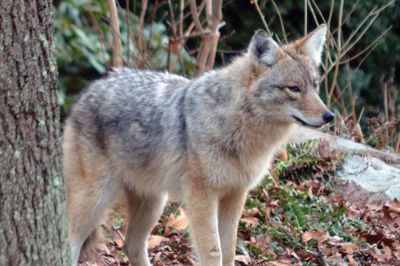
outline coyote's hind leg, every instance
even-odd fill
[[[101,164],[102,158],[97,154],[88,151],[70,126],[67,125],[64,133],[63,154],[63,169],[66,188],[66,194],[68,214],[68,231],[71,251],[72,265],[77,265],[81,253],[83,248],[90,248],[89,241],[96,234],[96,228],[105,210],[113,201],[116,196],[119,195],[119,186],[117,182],[111,182],[111,174],[105,170],[104,164]]]
[[[69,235],[71,250],[71,254],[74,265],[77,264],[80,254],[90,247],[94,239],[90,239],[94,236],[98,234],[97,230],[101,230],[98,227],[100,221],[103,216],[104,212],[111,203],[114,202],[115,197],[120,193],[114,189],[102,187],[100,184],[81,184],[80,188],[69,193],[70,194],[68,202],[68,211]]]

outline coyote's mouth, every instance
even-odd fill
[[[319,128],[322,126],[320,125],[316,125],[310,124],[299,118],[293,115],[291,116],[299,123],[304,126],[315,128]]]

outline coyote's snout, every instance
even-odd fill
[[[146,242],[150,231],[162,212],[166,199],[183,201],[190,221],[195,249],[202,266],[234,265],[236,234],[238,223],[248,190],[260,181],[267,170],[275,149],[285,142],[295,123],[316,128],[332,120],[334,116],[319,98],[319,76],[318,69],[327,28],[321,25],[315,31],[291,44],[280,46],[262,31],[257,31],[252,38],[247,53],[239,57],[231,64],[192,80],[166,73],[128,69],[111,72],[109,76],[92,83],[74,106],[65,128],[63,147],[63,164],[67,195],[69,232],[73,264],[77,264],[82,249],[96,232],[96,227],[105,209],[122,193],[126,196],[129,214],[128,231],[126,237],[125,248],[131,265],[149,265]]]
[[[292,116],[296,122],[301,124],[305,126],[317,128],[323,125],[332,121],[334,117],[334,114],[328,110],[324,103],[322,102],[314,88],[312,88],[302,94],[299,99],[297,103],[294,103]],[[295,90],[297,91],[299,90],[296,86]],[[293,87],[288,89],[293,90]],[[302,92],[296,92],[301,93]]]

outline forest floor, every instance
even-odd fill
[[[292,265],[400,265],[400,202],[396,199],[390,201],[383,195],[369,193],[350,182],[335,178],[335,173],[341,166],[344,155],[325,151],[324,143],[309,142],[301,144],[289,144],[279,154],[270,175],[265,177],[261,184],[250,192],[240,222],[238,234],[236,265],[273,265],[277,266]],[[154,228],[149,239],[149,256],[153,265],[195,265],[197,260],[190,246],[189,223],[182,207],[176,204],[170,204]],[[83,259],[80,265],[129,265],[128,260],[122,248],[126,231],[126,217],[122,207],[118,206],[111,211],[103,226],[106,237],[105,241]]]

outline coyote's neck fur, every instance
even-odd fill
[[[216,95],[224,95],[226,101],[229,109],[219,115],[224,118],[224,125],[220,125],[225,129],[221,135],[221,142],[225,145],[224,150],[229,151],[228,153],[235,156],[239,159],[247,159],[257,157],[264,157],[266,153],[270,153],[287,139],[293,126],[292,122],[275,120],[273,115],[269,116],[257,109],[252,100],[251,87],[256,85],[260,80],[269,70],[269,68],[256,62],[247,53],[235,59],[233,63],[223,68],[205,74],[199,81],[209,82],[210,78],[214,80],[218,79],[223,85],[216,89]],[[222,101],[221,105],[227,104]],[[214,115],[210,114],[211,118]]]

